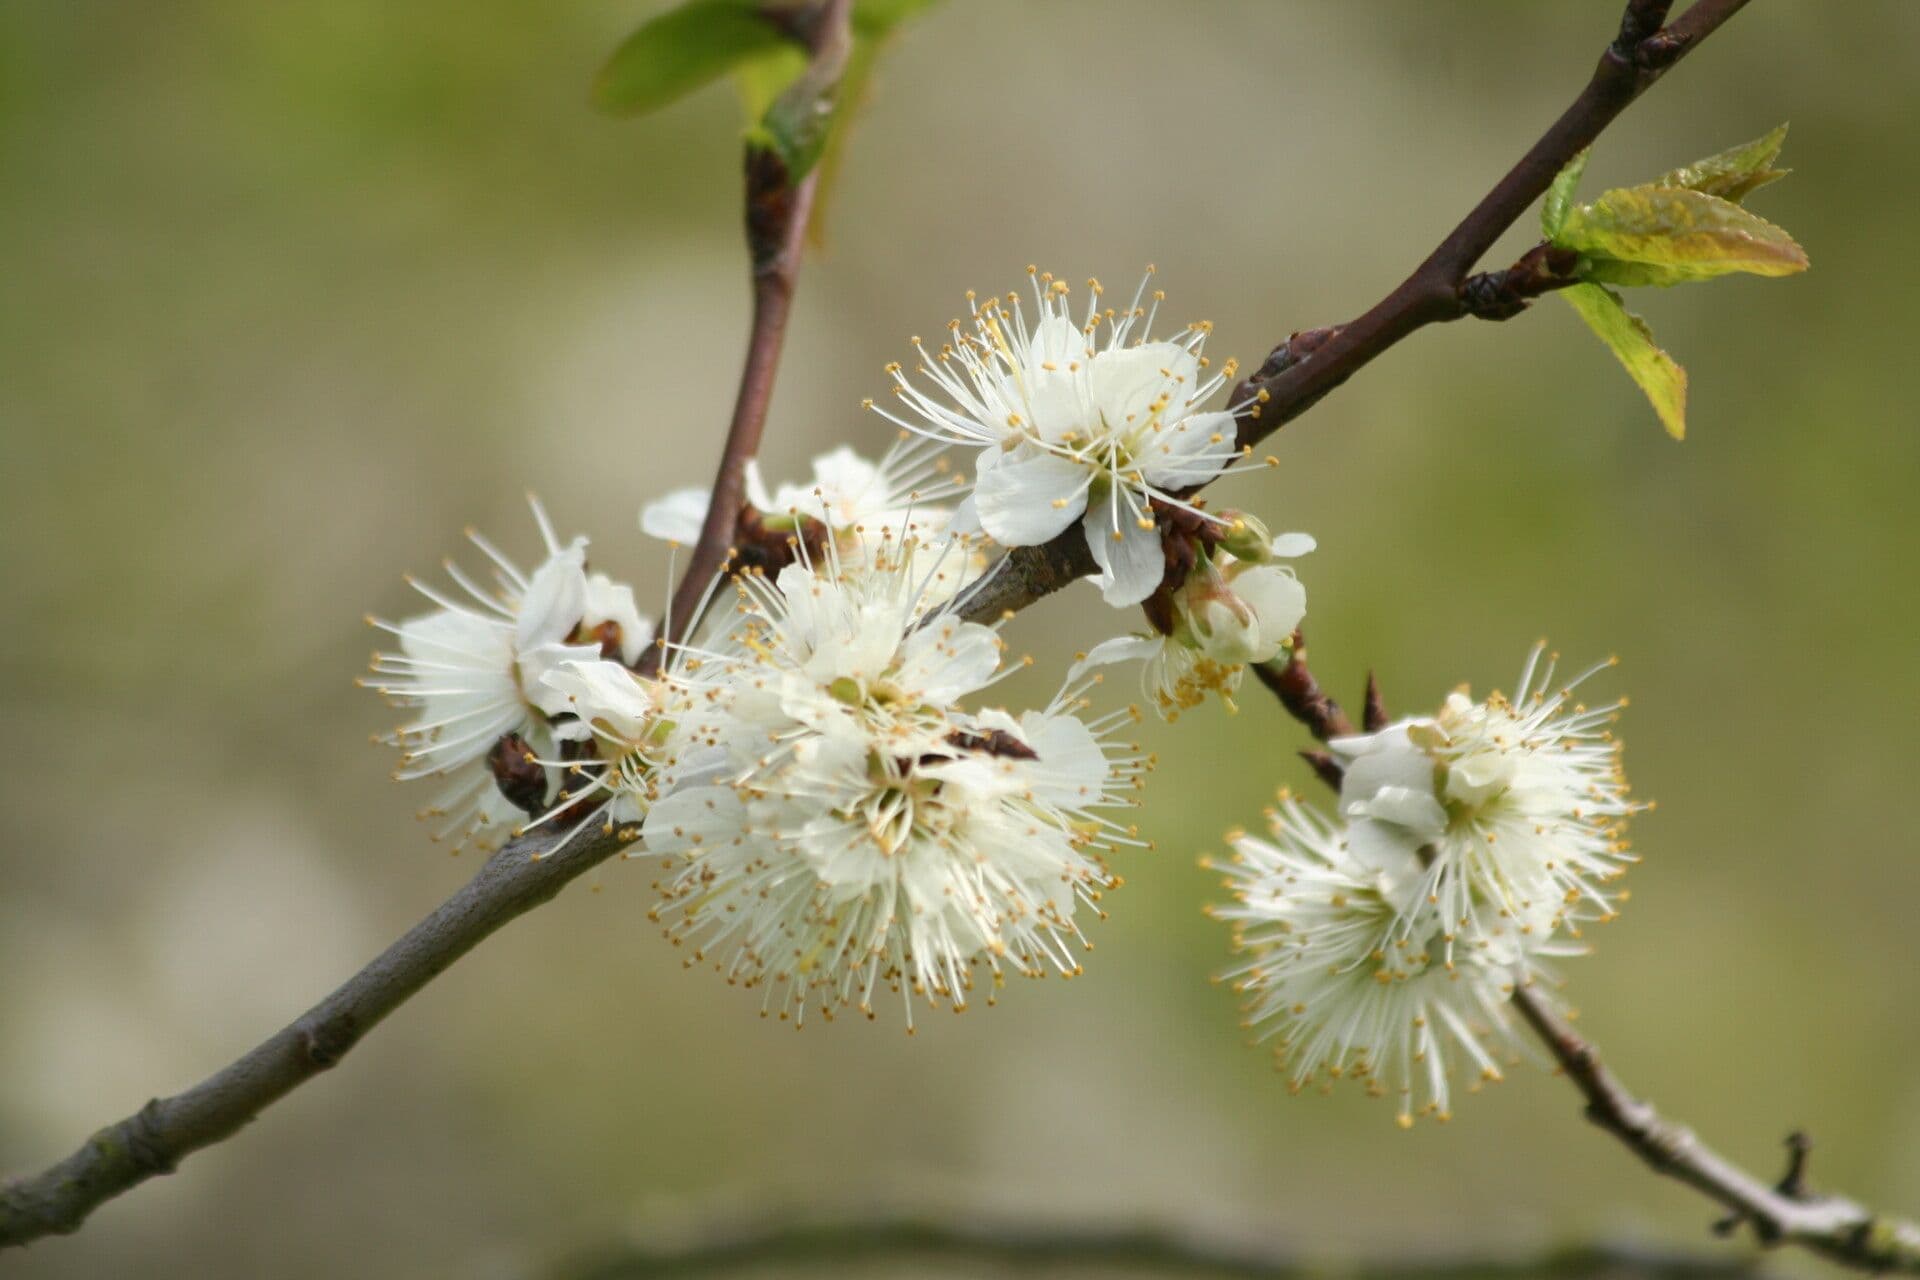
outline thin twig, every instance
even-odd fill
[[[759,450],[789,318],[821,168],[815,164],[796,184],[776,149],[750,140],[745,150],[745,224],[752,269],[753,307],[750,337],[733,412],[702,527],[674,593],[663,631],[640,661],[643,674],[657,672],[666,645],[690,634],[702,595],[726,563],[743,503],[745,467]],[[851,50],[850,0],[823,0],[818,18],[804,25],[813,62],[809,70],[816,106],[827,109]]]
[[[1634,0],[1627,7],[1619,35],[1607,48],[1579,96],[1408,278],[1372,308],[1346,325],[1297,333],[1273,349],[1266,361],[1234,389],[1229,402],[1248,405],[1240,420],[1240,443],[1251,447],[1303,413],[1379,355],[1425,325],[1475,316],[1497,319],[1513,314],[1533,295],[1571,282],[1566,265],[1547,251],[1535,250],[1506,271],[1470,278],[1470,270],[1546,191],[1555,176],[1647,89],[1743,7],[1748,0],[1701,0],[1663,29],[1654,18],[1669,6]],[[1002,573],[969,599],[969,616],[987,621],[1024,606],[1096,569],[1077,523],[1047,545],[1015,549]]]
[[[1657,1172],[1692,1186],[1731,1212],[1730,1225],[1749,1224],[1763,1245],[1800,1245],[1834,1262],[1864,1271],[1920,1274],[1920,1223],[1878,1214],[1845,1196],[1809,1194],[1804,1185],[1804,1147],[1790,1140],[1789,1173],[1777,1184],[1769,1185],[1703,1143],[1690,1129],[1662,1117],[1652,1104],[1631,1094],[1602,1062],[1597,1052],[1534,988],[1522,987],[1515,991],[1513,1004],[1587,1102],[1587,1117],[1619,1140]]]
[[[485,938],[527,910],[554,897],[564,885],[622,848],[621,837],[593,829],[546,857],[553,836],[522,837],[494,855],[466,885],[319,1005],[230,1065],[182,1094],[151,1100],[140,1111],[95,1133],[78,1151],[37,1175],[0,1181],[0,1248],[78,1229],[94,1208],[154,1175],[172,1172],[186,1155],[233,1135],[264,1108],[339,1061],[369,1029]],[[758,448],[790,308],[818,170],[791,184],[784,165],[772,150],[751,142],[746,150],[748,239],[753,261],[754,313],[748,353],[707,519],[674,598],[672,625],[684,629],[704,587],[724,561],[740,504],[745,465]],[[826,110],[850,48],[850,0],[825,0],[805,26],[811,57],[803,85]],[[661,646],[655,645],[642,661],[656,665]]]
[[[538,846],[517,841],[492,859],[473,880],[313,1011],[201,1084],[103,1129],[71,1156],[38,1174],[0,1182],[0,1248],[76,1229],[95,1207],[156,1174],[170,1171],[184,1155],[230,1136],[268,1104],[335,1062],[374,1024],[485,937],[615,851],[617,844],[583,841],[542,862],[526,856]],[[1660,75],[1742,7],[1746,0],[1699,0],[1676,22],[1650,35],[1666,5],[1630,0],[1628,22],[1580,97],[1406,282],[1350,326],[1293,335],[1242,388],[1259,401],[1242,424],[1243,438],[1256,441],[1298,415],[1389,346],[1428,323],[1477,313],[1461,295],[1469,269],[1546,188],[1554,175]],[[724,561],[739,511],[745,463],[759,447],[815,180],[809,174],[784,198],[769,195],[775,174],[748,153],[749,241],[755,252],[753,336],[709,512],[674,599],[672,626],[684,635],[697,600]],[[969,597],[967,616],[987,620],[1024,607],[1095,570],[1078,525],[1046,546],[1017,549],[989,582]],[[826,0],[825,20],[812,29],[816,64],[846,56],[848,0]],[[659,662],[659,645],[650,647],[642,668]]]
[[[1588,1248],[1507,1260],[1465,1259],[1438,1262],[1424,1258],[1331,1267],[1276,1252],[1271,1245],[1152,1225],[1105,1226],[1025,1220],[963,1219],[914,1215],[866,1217],[838,1220],[781,1220],[718,1224],[696,1230],[690,1240],[665,1246],[636,1245],[565,1270],[566,1280],[636,1280],[800,1269],[808,1274],[845,1274],[846,1268],[890,1261],[897,1272],[942,1263],[994,1275],[1122,1272],[1126,1274],[1237,1277],[1247,1280],[1290,1280],[1337,1274],[1355,1280],[1464,1280],[1481,1277],[1644,1278],[1670,1279],[1750,1276],[1752,1268],[1742,1263],[1609,1248]]]
[[[491,857],[467,884],[324,1000],[225,1068],[180,1094],[151,1100],[133,1114],[96,1132],[72,1155],[36,1175],[0,1182],[0,1245],[19,1245],[44,1235],[76,1231],[94,1208],[155,1175],[172,1172],[187,1155],[230,1137],[270,1104],[339,1062],[369,1030],[475,946],[521,914],[555,897],[564,886],[622,847],[620,836],[594,829],[548,854],[557,837],[546,832],[517,839]]]
[[[1620,1140],[1654,1170],[1695,1188],[1731,1212],[1719,1227],[1724,1233],[1747,1223],[1763,1245],[1797,1244],[1843,1265],[1871,1272],[1893,1271],[1920,1274],[1920,1223],[1879,1215],[1846,1197],[1814,1195],[1805,1186],[1807,1143],[1803,1134],[1789,1138],[1790,1158],[1787,1174],[1771,1187],[1701,1142],[1690,1129],[1661,1117],[1652,1104],[1631,1094],[1601,1061],[1597,1052],[1531,984],[1517,986],[1511,1003],[1549,1051],[1563,1073],[1587,1099],[1587,1118]],[[1323,726],[1316,712],[1268,681],[1287,712],[1320,739]],[[1322,753],[1313,753],[1316,773],[1337,792],[1341,782],[1340,765]],[[1368,675],[1368,727],[1385,722],[1387,713],[1376,682]],[[1294,686],[1318,689],[1300,650],[1291,663]]]

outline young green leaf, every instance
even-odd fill
[[[1591,148],[1581,150],[1557,175],[1546,194],[1542,210],[1543,235],[1546,240],[1556,243],[1572,205],[1573,194],[1587,164]]]
[[[1762,137],[1669,172],[1654,180],[1652,185],[1684,188],[1740,204],[1751,191],[1785,176],[1789,171],[1772,167],[1784,144],[1789,126],[1783,124]]]
[[[1626,309],[1619,295],[1598,285],[1578,284],[1559,291],[1587,325],[1605,343],[1647,397],[1669,434],[1676,439],[1684,439],[1687,389],[1686,371],[1655,343],[1650,329],[1642,318]]]
[[[794,83],[805,69],[808,60],[805,48],[798,45],[784,44],[777,48],[749,58],[734,68],[733,79],[740,98],[744,117],[750,127],[763,119],[773,102]]]
[[[1803,250],[1786,231],[1730,201],[1688,189],[1650,185],[1604,192],[1596,201],[1569,209],[1552,243],[1578,251],[1591,260],[1580,272],[1583,279],[1618,285],[1668,285],[1738,272],[1777,277],[1804,271],[1809,263]]]
[[[731,72],[795,44],[794,35],[764,17],[756,0],[690,0],[649,20],[624,41],[599,71],[592,90],[592,101],[597,108],[613,114],[635,115],[659,109]]]

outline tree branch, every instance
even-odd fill
[[[138,1113],[100,1131],[78,1151],[45,1172],[0,1183],[0,1247],[75,1230],[96,1206],[237,1131],[260,1110],[335,1062],[373,1025],[487,936],[616,851],[617,843],[586,839],[542,861],[536,841],[516,841],[491,859],[472,881],[307,1015],[187,1093],[150,1102]],[[1547,187],[1553,176],[1663,73],[1742,7],[1746,0],[1698,0],[1680,19],[1660,30],[1667,4],[1630,0],[1621,32],[1578,99],[1404,283],[1349,326],[1295,334],[1236,392],[1235,401],[1254,399],[1241,424],[1242,440],[1256,442],[1295,417],[1400,339],[1429,323],[1501,310],[1468,297],[1466,272]],[[750,145],[747,153],[748,237],[753,254],[754,316],[748,354],[708,514],[673,600],[668,638],[685,634],[705,585],[725,562],[739,509],[745,463],[758,449],[790,308],[816,178],[812,173],[791,186],[763,149]],[[1016,549],[995,575],[968,597],[966,616],[991,620],[1061,589],[1095,568],[1077,525],[1046,546]],[[809,30],[813,57],[806,78],[830,95],[848,50],[848,0],[824,0],[822,20]],[[1523,260],[1513,270],[1547,288],[1552,263]],[[1517,277],[1506,291],[1488,286],[1494,297],[1525,299],[1531,286]],[[662,648],[655,644],[642,659],[642,671],[656,669]]]
[[[1795,1134],[1787,1177],[1770,1186],[1704,1144],[1690,1129],[1662,1117],[1651,1103],[1634,1096],[1613,1075],[1590,1044],[1532,988],[1520,987],[1513,996],[1513,1004],[1587,1102],[1587,1117],[1619,1140],[1656,1172],[1689,1185],[1731,1212],[1718,1229],[1728,1233],[1746,1222],[1763,1245],[1797,1244],[1839,1264],[1863,1271],[1920,1274],[1920,1223],[1879,1214],[1844,1196],[1811,1194],[1803,1187],[1805,1140]]]
[[[802,1268],[807,1273],[840,1274],[850,1266],[890,1261],[899,1269],[944,1263],[996,1274],[1057,1274],[1086,1271],[1241,1278],[1245,1280],[1307,1280],[1336,1270],[1247,1242],[1153,1226],[1104,1227],[1029,1221],[963,1220],[911,1216],[723,1224],[699,1230],[689,1242],[666,1248],[633,1247],[565,1271],[568,1280],[644,1280]],[[1751,1268],[1740,1263],[1589,1247],[1525,1259],[1387,1262],[1337,1268],[1337,1274],[1356,1280],[1474,1280],[1479,1277],[1644,1278],[1733,1277],[1751,1274]]]
[[[490,858],[469,882],[348,981],[289,1025],[220,1071],[180,1094],[151,1100],[133,1114],[96,1132],[73,1154],[38,1174],[0,1182],[0,1246],[19,1245],[44,1235],[76,1231],[94,1208],[157,1174],[171,1173],[185,1156],[232,1136],[266,1107],[340,1061],[370,1029],[483,940],[525,912],[553,898],[568,883],[618,850],[623,841],[596,828],[549,854],[556,837],[544,832],[515,840]]]
[[[1524,308],[1529,298],[1572,282],[1565,274],[1571,265],[1549,250],[1535,249],[1506,271],[1469,278],[1469,271],[1545,192],[1558,172],[1672,67],[1745,6],[1748,0],[1699,0],[1664,29],[1659,21],[1671,4],[1629,0],[1620,29],[1577,98],[1408,278],[1362,316],[1345,325],[1296,333],[1274,348],[1265,362],[1233,390],[1228,402],[1248,405],[1240,419],[1239,443],[1251,447],[1299,416],[1386,350],[1425,325],[1469,317],[1504,319]],[[969,598],[968,616],[984,621],[1020,607],[1095,569],[1077,524],[1047,545],[1014,549],[1005,570]]]
[[[378,1022],[493,932],[531,908],[551,899],[570,881],[618,851],[626,841],[592,828],[556,852],[547,833],[516,839],[491,858],[466,885],[319,1005],[221,1071],[181,1094],[151,1100],[136,1113],[95,1133],[77,1152],[39,1174],[0,1181],[0,1248],[77,1230],[97,1206],[158,1174],[171,1173],[188,1154],[231,1136],[266,1107],[337,1062]],[[795,184],[776,151],[751,140],[746,149],[746,221],[754,290],[753,318],[747,357],[706,520],[674,597],[668,625],[684,633],[704,588],[724,562],[741,500],[745,465],[758,449],[792,300],[817,178],[817,167]],[[802,24],[812,56],[796,87],[796,110],[824,122],[851,47],[850,0],[821,0]],[[657,669],[661,646],[652,645],[642,659],[642,670]]]
[[[1788,1173],[1771,1187],[1704,1144],[1690,1129],[1661,1117],[1652,1104],[1631,1094],[1601,1061],[1596,1050],[1529,984],[1516,987],[1511,1003],[1550,1052],[1562,1072],[1586,1097],[1588,1118],[1621,1141],[1655,1171],[1691,1186],[1731,1212],[1716,1228],[1725,1234],[1749,1223],[1763,1246],[1799,1245],[1837,1263],[1868,1272],[1896,1271],[1920,1275],[1920,1223],[1879,1215],[1847,1197],[1811,1195],[1804,1183],[1807,1143],[1803,1135],[1793,1135]],[[1291,716],[1324,741],[1324,724],[1312,705],[1289,695],[1261,669],[1262,677]],[[1320,777],[1337,792],[1342,781],[1339,763],[1323,753],[1308,753]],[[1286,665],[1294,688],[1319,689],[1306,665],[1303,647]],[[1369,676],[1367,699],[1369,728],[1386,719],[1376,682]]]
[[[698,620],[694,617],[706,588],[725,565],[744,501],[744,468],[759,450],[788,322],[820,171],[814,164],[796,184],[778,150],[750,138],[745,149],[745,224],[752,269],[753,309],[749,343],[732,416],[701,531],[689,557],[658,640],[642,657],[640,671],[649,675],[657,672],[666,644],[685,638]],[[804,110],[827,112],[851,50],[850,0],[823,0],[803,26],[812,58],[801,87],[809,98]]]

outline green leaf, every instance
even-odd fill
[[[1783,124],[1762,137],[1662,175],[1651,185],[1684,188],[1739,204],[1751,191],[1785,176],[1790,171],[1772,168],[1786,139],[1788,126]]]
[[[1554,244],[1576,250],[1591,259],[1580,271],[1581,278],[1620,285],[1668,285],[1739,272],[1775,277],[1804,271],[1809,263],[1803,250],[1786,231],[1730,201],[1688,189],[1650,185],[1604,192],[1596,201],[1568,210]]]
[[[1650,328],[1642,318],[1626,309],[1619,295],[1598,285],[1578,284],[1559,291],[1592,331],[1605,343],[1647,397],[1669,434],[1676,439],[1684,439],[1687,389],[1687,372],[1654,342]]]
[[[1543,238],[1556,243],[1571,207],[1573,195],[1588,161],[1590,148],[1581,151],[1560,171],[1546,193],[1542,211]]]
[[[600,70],[590,95],[595,106],[612,114],[634,115],[656,110],[757,59],[762,59],[794,44],[790,35],[763,17],[755,0],[690,0],[649,20],[623,42]]]
[[[807,53],[802,45],[784,44],[777,48],[747,59],[734,69],[733,78],[740,97],[744,116],[750,125],[763,119],[772,104],[803,72],[807,64]]]

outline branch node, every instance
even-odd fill
[[[336,1065],[357,1042],[360,1034],[356,1021],[350,1014],[341,1014],[301,1028],[300,1040],[304,1056],[317,1068],[326,1069]]]

